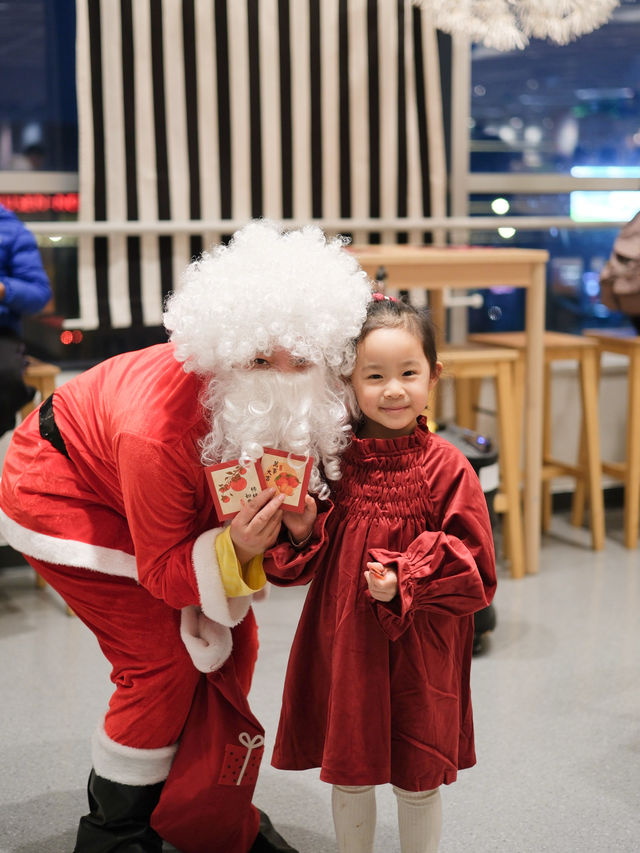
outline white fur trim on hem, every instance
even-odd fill
[[[231,629],[213,621],[204,615],[200,609],[194,606],[187,606],[181,610],[181,618],[180,635],[196,668],[202,672],[211,672],[220,668],[231,654],[233,645]]]
[[[241,621],[247,613],[252,599],[251,595],[227,598],[220,574],[215,548],[215,539],[223,528],[205,531],[197,538],[193,545],[192,560],[197,582],[202,612],[213,621],[232,628]]]
[[[92,764],[97,775],[114,782],[130,785],[149,785],[164,781],[167,777],[177,748],[177,744],[156,749],[143,749],[126,746],[113,741],[106,733],[103,724],[94,733],[92,740]]]
[[[36,532],[22,526],[8,517],[4,512],[0,509],[0,529],[7,541],[16,551],[48,563],[89,569],[112,575],[138,579],[135,557],[122,551],[66,538],[62,539]]]

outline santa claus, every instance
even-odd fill
[[[372,294],[365,275],[340,238],[328,240],[316,226],[287,232],[273,222],[254,221],[188,267],[177,290],[168,299],[164,319],[170,342],[111,358],[64,384],[16,429],[6,456],[0,484],[0,530],[93,632],[112,667],[113,696],[93,739],[89,795],[90,813],[80,819],[76,853],[162,850],[161,835],[187,853],[234,853],[292,849],[250,803],[261,749],[261,730],[246,702],[257,645],[251,598],[265,584],[260,555],[285,531],[294,540],[316,510],[311,495],[302,514],[282,511],[283,496],[266,489],[225,526],[217,520],[205,472],[207,465],[233,459],[258,460],[265,445],[315,457],[308,490],[322,498],[328,490],[324,478],[339,478],[339,458],[349,436],[345,377],[351,371],[353,346]],[[193,779],[201,780],[199,791],[189,789]],[[207,762],[199,764],[198,744]]]

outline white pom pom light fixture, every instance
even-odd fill
[[[615,8],[620,4],[620,0],[412,0],[412,4],[431,11],[436,27],[451,34],[464,34],[473,42],[502,51],[525,48],[531,38],[548,39],[559,44],[566,44],[580,36],[589,33],[606,23]]]

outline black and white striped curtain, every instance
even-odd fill
[[[352,227],[337,229],[353,236],[354,242],[397,241],[396,232],[382,229],[372,235],[357,224],[359,220],[445,215],[446,171],[438,35],[426,13],[404,0],[77,0],[77,85],[80,134],[80,221],[115,223],[168,223],[161,233],[145,232],[81,238],[79,248],[79,328],[109,330],[160,325],[163,299],[189,260],[255,216],[294,221],[350,219]],[[203,223],[196,234],[180,233],[179,224],[196,220]],[[399,239],[422,243],[425,234],[412,231]]]

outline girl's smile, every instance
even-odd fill
[[[411,434],[414,430],[417,418],[427,406],[430,391],[439,377],[441,365],[437,363],[437,370],[432,373],[420,339],[403,327],[384,327],[370,331],[358,345],[356,363],[352,378],[352,382],[364,421],[358,433],[361,437],[385,438]]]

